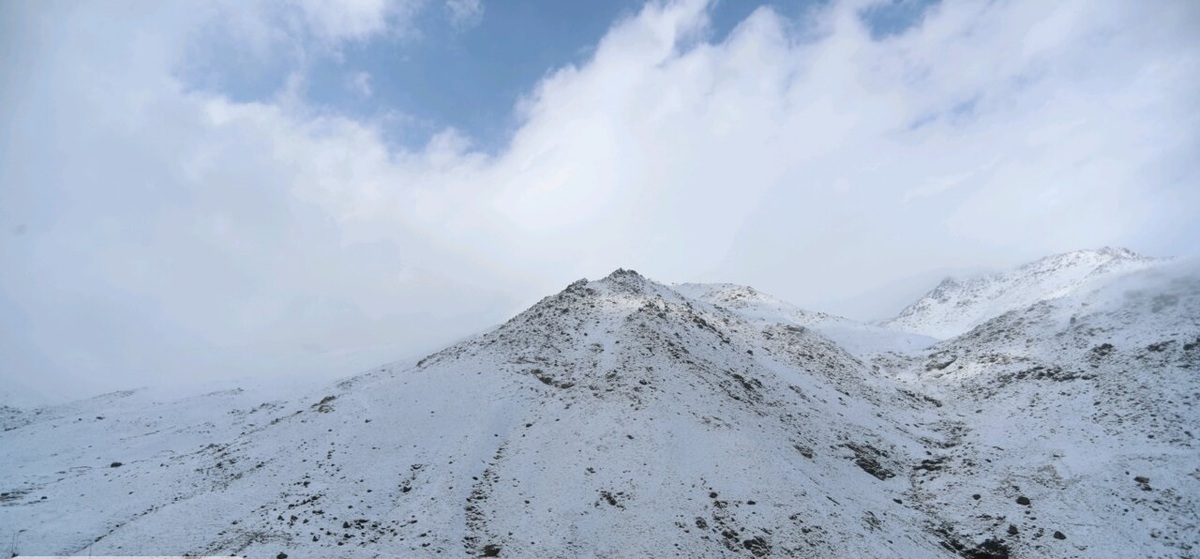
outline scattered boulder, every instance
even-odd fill
[[[963,538],[951,532],[949,528],[944,527],[933,532],[941,537],[941,545],[949,551],[953,552],[966,559],[1008,559],[1010,555],[1010,549],[1005,541],[997,538],[991,538],[977,545],[969,546],[963,543]]]
[[[1010,550],[1006,543],[1002,540],[993,538],[985,541],[974,548],[961,551],[960,554],[967,559],[1008,559],[1010,555]]]
[[[1148,345],[1146,349],[1151,352],[1161,352],[1165,350],[1174,343],[1174,340],[1166,340]]]
[[[886,480],[895,476],[893,472],[882,465],[879,461],[879,457],[886,457],[886,454],[875,448],[869,445],[864,444],[860,445],[848,443],[844,445],[855,453],[855,464],[865,471],[880,480]]]
[[[763,557],[769,554],[772,549],[760,535],[753,538],[745,540],[742,543],[743,547],[748,550],[756,557]]]
[[[330,402],[333,402],[337,397],[333,395],[327,395],[311,407],[320,413],[328,413],[334,410]]]

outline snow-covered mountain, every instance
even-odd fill
[[[1098,250],[1082,250],[1046,257],[1011,270],[978,277],[962,279],[948,278],[919,300],[902,311],[885,325],[896,330],[921,334],[939,339],[946,339],[957,336],[994,317],[1010,311],[1022,309],[1037,302],[1062,297],[1104,282],[1121,275],[1163,263],[1161,259],[1145,257],[1127,249],[1106,247]]]
[[[0,446],[0,537],[12,537],[20,554],[239,554],[249,557],[643,557],[1192,557],[1200,548],[1200,477],[1194,433],[1200,422],[1200,273],[1174,265],[1149,268],[992,318],[964,336],[939,343],[796,308],[746,288],[728,285],[667,287],[622,269],[599,281],[578,281],[493,330],[411,364],[389,365],[320,390],[288,393],[233,389],[160,404],[145,392],[119,393],[63,406],[4,410]]]
[[[729,310],[748,320],[761,324],[791,324],[810,328],[833,340],[845,349],[861,357],[866,357],[889,352],[910,352],[927,347],[939,340],[931,337],[860,322],[822,312],[805,310],[749,287],[730,284],[677,284],[671,287],[685,296]]]
[[[1193,264],[1167,264],[1124,275],[993,318],[963,335],[925,351],[924,364],[911,371],[924,389],[942,399],[948,429],[962,431],[957,444],[941,453],[947,463],[960,465],[958,476],[945,476],[924,486],[934,507],[949,507],[981,492],[980,514],[966,516],[967,531],[1003,528],[1025,542],[1056,543],[1048,538],[1063,538],[1078,545],[1070,557],[1196,557],[1200,550],[1200,454],[1196,437],[1200,411],[1200,270]],[[1025,556],[1058,556],[1051,544]],[[1010,506],[1018,494],[1030,500],[1022,507]]]

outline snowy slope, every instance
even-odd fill
[[[868,358],[882,353],[915,351],[932,345],[938,340],[925,335],[910,333],[875,325],[867,324],[822,312],[805,310],[749,287],[730,284],[692,284],[673,284],[674,290],[695,300],[706,302],[731,311],[752,322],[771,324],[790,324],[810,328],[833,340],[846,350],[862,358]]]
[[[989,319],[1009,311],[1021,309],[1040,301],[1057,298],[1103,283],[1121,275],[1163,263],[1163,260],[1145,257],[1124,248],[1104,248],[1097,250],[1084,250],[1050,256],[1005,272],[961,280],[948,278],[922,298],[902,311],[885,325],[895,330],[922,334],[939,339],[946,339],[962,334]]]
[[[622,269],[599,281],[575,283],[497,328],[409,365],[388,366],[317,391],[231,390],[160,404],[141,393],[122,393],[6,417],[0,439],[0,537],[19,536],[21,554],[237,553],[249,557],[463,557],[1188,557],[1198,546],[1194,429],[1200,310],[1194,273],[1145,279],[1133,296],[1118,284],[1000,316],[959,339],[910,349],[874,328],[792,308],[751,290],[729,286],[664,286]],[[847,351],[824,328],[856,330],[860,351]],[[1117,347],[1091,369],[1093,349],[1106,341]]]
[[[253,404],[234,395],[212,395],[235,409],[202,422],[187,415],[217,402],[173,404],[180,411],[146,411],[131,405],[101,420],[90,418],[93,403],[46,413],[46,419],[4,432],[3,484],[20,492],[0,509],[0,524],[22,528],[25,553],[221,552],[260,557],[288,554],[359,556],[485,555],[493,550],[514,557],[635,556],[723,556],[729,553],[881,557],[937,554],[937,537],[911,528],[927,522],[927,515],[897,502],[909,486],[901,474],[921,451],[920,401],[910,398],[895,405],[896,389],[866,374],[860,362],[817,333],[791,326],[759,326],[624,271],[598,282],[579,283],[545,300],[493,332],[441,352],[406,371],[381,370],[304,399]],[[188,428],[164,426],[156,417],[181,416]],[[93,404],[105,410],[119,405],[117,397]],[[854,462],[872,463],[881,480]],[[102,421],[115,433],[105,440]]]
[[[1200,407],[1200,268],[1176,263],[1143,270],[1079,292],[998,316],[960,337],[930,349],[914,371],[928,391],[941,393],[949,430],[955,431],[957,444],[937,454],[943,468],[925,486],[932,498],[927,502],[941,509],[971,502],[976,514],[963,515],[967,527],[1013,532],[1014,551],[1028,557],[1047,556],[1064,542],[1069,543],[1080,557],[1196,557],[1200,550]],[[1028,506],[1016,502],[1019,496],[1029,499]]]

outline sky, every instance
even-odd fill
[[[342,376],[394,359],[417,356],[489,327],[582,277],[595,279],[623,266],[665,283],[718,281],[746,284],[802,306],[866,320],[892,315],[946,275],[1010,266],[1053,253],[1112,245],[1156,256],[1193,255],[1200,239],[1200,4],[1189,0],[797,1],[319,0],[103,1],[0,2],[0,376],[9,394],[58,399],[138,386],[254,378]]]

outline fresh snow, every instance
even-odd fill
[[[868,356],[889,352],[909,352],[925,348],[939,340],[932,337],[859,322],[826,313],[805,310],[749,287],[730,284],[678,284],[673,286],[674,290],[693,299],[715,305],[733,312],[748,320],[762,324],[792,324],[810,328],[833,340],[843,348],[859,356]]]
[[[1047,257],[1012,270],[966,279],[948,278],[922,298],[905,309],[886,325],[892,329],[921,334],[939,339],[946,339],[960,335],[994,317],[1010,311],[1022,309],[1037,302],[1062,297],[1104,282],[1124,274],[1161,264],[1167,261],[1142,256],[1127,249],[1104,248],[1097,250],[1083,250]]]
[[[1200,421],[1200,272],[1183,264],[1135,266],[1120,273],[1094,275],[1086,265],[1051,265],[1059,279],[1019,278],[1049,268],[1035,265],[1012,272],[1001,283],[1037,290],[1027,306],[1007,286],[1003,311],[981,320],[974,304],[969,332],[942,340],[798,309],[749,288],[729,285],[661,285],[628,270],[570,285],[499,327],[412,363],[385,366],[329,386],[221,390],[178,400],[148,391],[121,392],[60,406],[0,409],[0,538],[10,537],[21,555],[239,554],[248,557],[880,557],[1193,557],[1200,548],[1200,473],[1195,434]]]

